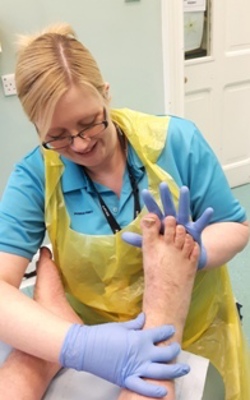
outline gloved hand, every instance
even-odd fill
[[[110,323],[92,326],[88,326],[77,324],[73,324],[70,328],[66,336],[59,359],[62,366],[90,372],[119,386],[149,397],[162,397],[166,395],[167,391],[163,386],[153,384],[143,380],[142,378],[159,379],[163,380],[176,378],[184,375],[188,373],[190,369],[188,365],[175,363],[174,364],[164,365],[176,357],[180,351],[180,346],[174,342],[166,346],[157,347],[153,344],[169,339],[175,331],[172,325],[165,325],[157,328],[141,330],[144,324],[145,317],[142,312],[136,319],[122,323]]]
[[[173,201],[171,193],[166,183],[162,182],[159,186],[160,190],[161,201],[163,206],[163,213],[149,191],[145,189],[142,192],[142,196],[145,204],[149,212],[155,213],[161,221],[167,216],[173,216],[177,219],[177,224],[180,224],[184,226],[186,230],[200,246],[200,256],[198,264],[198,269],[202,269],[206,265],[207,259],[206,250],[202,243],[201,234],[204,229],[208,224],[213,214],[213,208],[207,208],[198,220],[194,222],[190,220],[190,195],[189,190],[186,186],[181,187],[180,192],[179,205],[177,214]],[[124,241],[134,246],[138,247],[142,247],[142,236],[138,234],[130,232],[125,232],[121,235]],[[160,231],[163,232],[163,223]]]

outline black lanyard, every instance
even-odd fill
[[[115,233],[121,230],[120,226],[106,204],[105,203],[100,194],[97,190],[92,180],[84,168],[84,171],[91,187],[97,196],[102,210],[104,215],[112,230],[114,234]],[[134,218],[136,218],[140,212],[141,210],[139,198],[139,191],[137,183],[135,178],[133,174],[131,166],[130,166],[127,161],[127,167],[131,186],[134,199]]]

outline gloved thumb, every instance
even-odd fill
[[[121,325],[129,330],[139,330],[143,328],[145,321],[145,315],[142,311],[135,319],[119,324]]]
[[[122,235],[122,239],[127,243],[133,246],[138,247],[142,247],[142,236],[136,233],[132,232],[123,232]]]
[[[201,233],[203,230],[209,223],[213,215],[214,211],[214,209],[210,207],[208,207],[203,213],[200,218],[196,221],[195,222],[195,227],[198,232]]]

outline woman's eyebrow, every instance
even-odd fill
[[[101,111],[97,111],[93,114],[88,115],[81,118],[76,122],[77,125],[88,126],[95,122],[98,116],[101,116],[103,110],[99,110]],[[70,136],[70,133],[65,128],[61,127],[55,127],[50,130],[49,130],[46,135],[47,137],[47,135],[51,137],[55,136],[59,136],[65,133],[68,133]]]
[[[86,116],[80,119],[78,123],[85,125],[89,125],[94,122],[101,113],[102,112],[97,111],[99,112],[97,112],[93,115],[94,114],[87,116]],[[85,121],[88,120],[88,122]]]
[[[63,128],[53,128],[52,130],[47,132],[46,136],[51,136],[52,138],[55,134],[57,136],[63,135],[62,134],[67,132],[68,131]]]

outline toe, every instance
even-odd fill
[[[154,214],[150,213],[143,217],[141,223],[141,227],[143,235],[143,245],[152,243],[155,239],[159,237],[161,224],[159,218]]]
[[[174,243],[176,234],[176,220],[173,216],[169,216],[165,218],[164,223],[164,238],[167,243]]]

